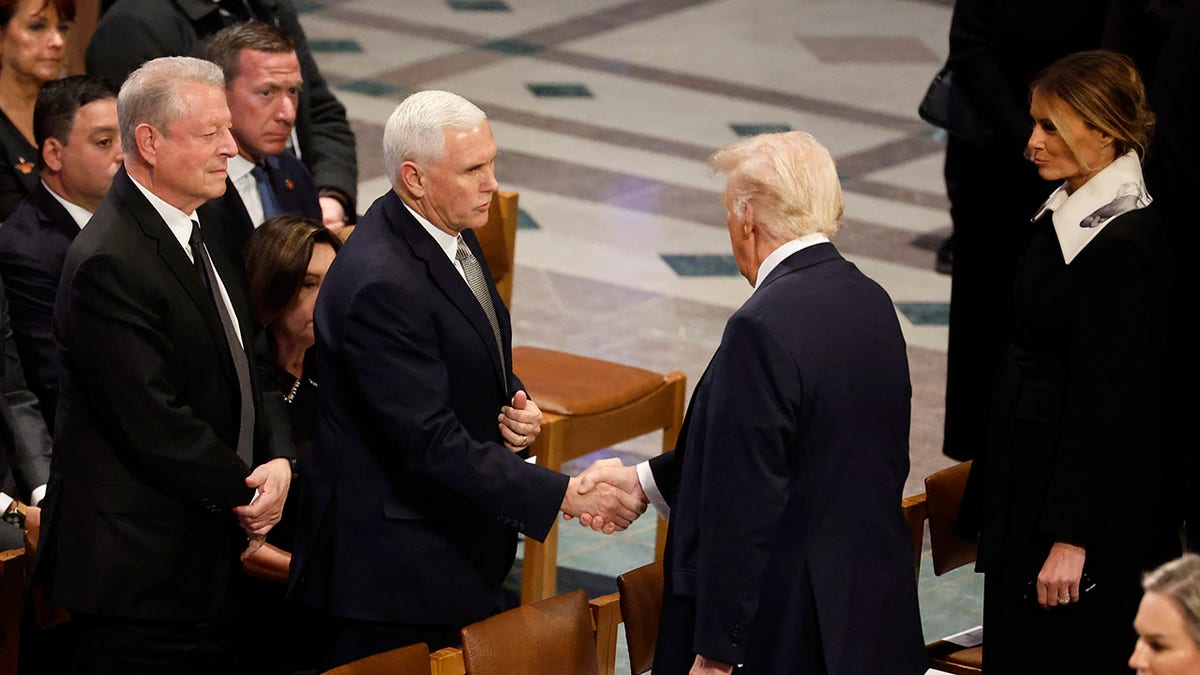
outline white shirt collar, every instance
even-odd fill
[[[789,241],[778,247],[767,256],[760,265],[756,279],[755,289],[759,288],[766,278],[777,266],[794,253],[805,248],[821,243],[826,243],[831,240],[823,233],[812,233]]]
[[[1053,211],[1052,220],[1065,263],[1069,264],[1106,225],[1120,215],[1149,205],[1153,201],[1144,184],[1140,161],[1135,151],[1129,151],[1099,172],[1073,193],[1067,194],[1065,183],[1054,191],[1034,216],[1033,220],[1038,220],[1048,211]]]
[[[250,174],[256,164],[246,159],[239,154],[229,158],[227,161],[227,174],[229,178],[235,182]]]
[[[55,191],[43,180],[41,183],[46,189],[64,208],[80,229],[83,229],[92,216],[92,212],[64,198]]]
[[[450,234],[434,226],[431,222],[411,208],[408,204],[401,200],[403,205],[434,239],[434,240],[447,256],[450,262],[458,269],[458,264],[456,255],[457,249],[458,236]]]
[[[192,228],[192,223],[196,218],[195,212],[188,214],[173,206],[163,200],[143,186],[130,174],[131,182],[139,189],[166,224],[183,249],[188,258],[194,262],[190,245],[190,240]]]

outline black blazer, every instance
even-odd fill
[[[240,410],[237,379],[214,301],[176,238],[122,168],[99,209],[69,249],[55,308],[54,336],[64,358],[57,431],[36,573],[49,587],[53,603],[79,612],[150,620],[195,621],[211,618],[223,606],[245,539],[229,509],[249,502],[253,491],[243,483],[250,470],[236,454]],[[244,272],[238,257],[219,236],[208,236],[206,246],[230,296],[245,344],[252,344],[254,327]],[[262,414],[257,416],[256,463],[272,458]],[[209,227],[219,216],[203,206],[197,213],[206,236],[221,229]]]
[[[320,225],[322,218],[318,192],[311,175],[300,160],[288,151],[266,158],[267,173],[282,214],[307,217]],[[255,228],[249,217],[244,204],[231,179],[227,178],[225,194],[210,201],[222,212],[223,219],[229,229],[228,235],[236,250],[241,251]]]
[[[502,446],[497,421],[499,410],[522,385],[512,373],[510,357],[502,371],[492,331],[484,312],[448,258],[392,191],[374,202],[340,252],[324,280],[315,313],[316,356],[320,385],[317,435],[305,473],[290,585],[304,601],[338,616],[373,621],[461,625],[486,617],[500,608],[501,585],[514,561],[517,531],[542,540],[553,524],[566,489],[568,477],[525,462]],[[491,292],[507,355],[512,348],[509,316],[493,285]],[[468,230],[463,236],[490,277],[475,235]]]
[[[926,670],[910,543],[899,505],[907,473],[911,391],[905,345],[892,302],[884,290],[841,257],[832,244],[823,243],[798,251],[783,261],[727,323],[720,346],[693,393],[676,449],[650,461],[656,482],[672,509],[664,564],[667,599],[694,607],[682,616],[664,612],[654,667],[656,675],[687,673],[695,653],[727,663],[745,663],[745,673],[915,674]],[[822,651],[826,670],[813,669],[814,648]]]
[[[39,410],[38,401],[26,386],[21,362],[11,333],[4,286],[0,283],[0,405],[0,491],[28,503],[35,488],[47,484],[51,459],[51,442]]]
[[[8,296],[13,334],[31,391],[37,396],[47,427],[53,431],[57,401],[60,360],[52,335],[54,302],[67,249],[81,229],[63,206],[39,180],[37,187],[0,228],[0,274],[3,278]]]
[[[38,158],[38,149],[31,144],[4,113],[0,110],[0,222],[5,221],[23,199],[35,189],[39,182],[40,171],[37,166]]]

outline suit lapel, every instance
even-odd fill
[[[481,305],[449,259],[420,223],[416,221],[395,192],[390,192],[384,204],[389,221],[397,232],[408,244],[416,256],[425,262],[433,281],[470,323],[486,349],[493,364],[493,371],[503,390],[507,393],[507,378],[501,367],[493,331]],[[497,296],[493,284],[489,281],[488,285],[501,327],[502,336],[507,333],[506,324],[500,318],[502,305]],[[483,266],[481,253],[473,234],[464,232],[464,238]]]
[[[824,242],[806,247],[793,253],[783,260],[769,273],[767,277],[759,287],[761,289],[788,274],[801,269],[829,261],[843,259],[832,243]]]
[[[43,225],[49,229],[58,231],[72,241],[80,230],[74,219],[54,196],[50,194],[47,188],[40,182],[31,196],[39,218]]]
[[[179,242],[153,207],[122,168],[114,178],[112,189],[117,191],[120,200],[146,236],[156,241],[158,254],[177,281],[184,292],[192,301],[201,315],[215,344],[223,346],[227,343],[213,297],[203,285],[192,262],[182,248]],[[231,357],[227,350],[217,350],[223,354],[221,361],[228,375],[237,381]]]

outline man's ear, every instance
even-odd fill
[[[425,191],[422,172],[420,167],[412,161],[404,161],[400,168],[400,179],[406,190],[410,194],[415,198],[421,198],[425,195]]]
[[[748,239],[757,234],[757,223],[756,214],[752,203],[748,202],[744,205],[743,215],[741,219],[742,233],[744,239]]]
[[[42,159],[46,168],[55,173],[61,172],[63,167],[62,154],[63,144],[56,138],[52,137],[45,140],[42,147]]]
[[[147,123],[141,123],[134,129],[135,145],[143,161],[150,166],[156,166],[158,145],[162,137],[161,133],[153,126]]]

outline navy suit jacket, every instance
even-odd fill
[[[320,225],[322,218],[318,190],[311,175],[300,160],[288,150],[265,159],[267,173],[282,214],[307,217]],[[229,230],[228,235],[235,249],[241,252],[255,227],[250,219],[240,195],[231,180],[227,178],[225,194],[210,201],[221,211],[226,226]]]
[[[305,472],[290,584],[303,601],[338,616],[362,620],[462,626],[500,610],[502,584],[514,561],[518,530],[540,541],[550,532],[566,489],[568,477],[528,463],[503,447],[496,417],[522,383],[511,372],[511,357],[501,366],[492,330],[483,310],[448,257],[392,191],[375,201],[337,256],[322,285],[315,312],[316,354],[320,386],[317,434]],[[512,353],[509,315],[496,292],[475,235],[468,230],[462,235],[484,268],[503,338],[504,354]]]
[[[67,250],[80,230],[74,219],[40,181],[30,195],[0,227],[0,274],[3,278],[8,298],[13,335],[30,389],[37,397],[47,427],[53,431],[59,386],[60,359],[52,334],[54,303]]]
[[[911,391],[905,345],[892,302],[883,289],[842,258],[831,243],[820,243],[792,254],[777,267],[727,323],[720,346],[694,391],[676,449],[650,461],[657,485],[672,508],[665,560],[666,595],[695,609],[683,625],[665,613],[656,651],[655,675],[686,673],[696,653],[726,663],[745,663],[745,673],[915,674],[926,670],[910,543],[899,505],[907,473]],[[825,670],[811,668],[812,653],[799,653],[816,644],[824,654]]]
[[[54,334],[63,360],[58,424],[35,573],[36,579],[47,583],[53,603],[78,612],[144,620],[194,622],[212,619],[224,606],[246,540],[230,509],[249,502],[254,492],[243,483],[250,470],[236,453],[240,411],[238,380],[215,303],[181,245],[122,168],[100,207],[68,251],[55,308]],[[228,292],[245,346],[252,345],[255,329],[242,259],[220,238],[219,215],[203,205],[196,211],[212,261]],[[272,446],[263,414],[256,415],[255,464],[291,454],[289,448]],[[247,349],[253,378],[253,350]],[[255,381],[256,408],[262,408]]]

